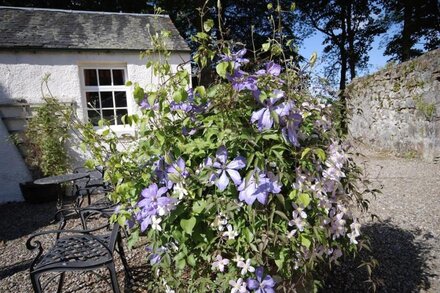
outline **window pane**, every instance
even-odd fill
[[[102,108],[113,108],[113,93],[111,92],[101,92],[101,102]]]
[[[114,114],[114,110],[104,110],[102,111],[103,115],[103,118],[111,122],[111,124],[115,124],[114,121],[115,119]]]
[[[111,74],[110,70],[104,70],[100,69],[99,71],[98,69],[99,75],[99,84],[102,85],[111,85]]]
[[[120,109],[116,110],[117,119],[117,123],[118,125],[122,125],[123,124],[121,118],[122,120],[122,116],[127,115],[127,109]]]
[[[87,107],[90,108],[95,108],[99,109],[100,107],[99,100],[99,96],[98,92],[86,92]]]
[[[97,77],[96,70],[94,69],[85,69],[84,72],[85,85],[88,86],[96,86],[98,85],[97,81]]]
[[[91,123],[95,126],[98,126],[98,123],[101,118],[99,111],[92,110],[88,110],[88,118]]]
[[[127,107],[126,92],[114,92],[115,96],[115,99],[116,107]]]
[[[125,84],[124,79],[124,70],[113,70],[113,85],[123,85]]]

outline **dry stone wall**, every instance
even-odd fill
[[[353,137],[368,145],[380,150],[390,151],[403,156],[419,156],[429,161],[440,159],[440,48],[415,59],[396,65],[392,65],[374,74],[354,80],[347,88],[347,93],[351,119],[349,125],[349,131]]]

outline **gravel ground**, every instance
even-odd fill
[[[344,260],[340,266],[335,268],[328,279],[327,284],[322,292],[367,292],[372,284],[364,282],[368,277],[366,270],[357,267],[372,257],[378,261],[378,265],[372,271],[372,279],[376,286],[377,292],[440,292],[440,164],[430,163],[415,159],[398,158],[388,154],[380,154],[363,149],[359,151],[364,154],[366,158],[360,158],[359,163],[364,166],[366,177],[370,180],[373,187],[381,189],[382,193],[377,195],[376,200],[372,199],[369,210],[370,214],[363,216],[363,233],[370,241],[371,252],[364,251],[356,260]],[[371,214],[378,216],[373,220]]]
[[[371,199],[370,212],[379,218],[372,220],[370,216],[363,216],[363,233],[370,241],[371,252],[364,251],[354,260],[343,260],[340,266],[334,267],[322,292],[371,292],[371,283],[364,282],[368,277],[365,268],[357,267],[372,257],[380,263],[372,270],[372,279],[378,292],[440,292],[440,164],[429,163],[414,159],[403,159],[362,150],[366,158],[359,161],[366,166],[367,177],[375,188],[382,188],[382,194],[378,195],[376,200]],[[51,222],[55,209],[55,203],[38,204],[16,203],[0,206],[0,250],[0,292],[32,292],[28,271],[33,254],[26,249],[25,242],[32,232],[44,230],[56,229],[56,225]],[[146,292],[142,281],[151,276],[147,272],[143,248],[140,247],[131,251],[126,250],[129,264],[132,270],[132,278],[125,278],[120,259],[116,259],[120,287],[122,292]],[[91,273],[75,273],[66,274],[63,292],[110,292],[112,287],[101,278]],[[56,292],[56,282],[51,282],[46,292]],[[71,222],[72,226],[79,224],[77,219]],[[108,273],[102,269],[100,273],[107,277]]]

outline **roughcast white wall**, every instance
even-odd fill
[[[40,103],[42,98],[41,86],[43,77],[50,73],[49,87],[52,94],[63,102],[74,102],[79,106],[78,116],[84,118],[85,97],[82,89],[82,83],[81,68],[88,66],[98,67],[119,66],[126,67],[127,80],[138,83],[145,87],[158,82],[152,76],[152,71],[144,66],[148,60],[140,58],[139,52],[103,52],[69,51],[0,51],[0,104],[8,104],[18,101],[30,103]],[[11,151],[9,145],[7,150],[4,142],[0,146],[0,172],[5,172],[10,168],[10,164],[22,164],[17,156],[13,156],[14,162],[5,159]],[[169,62],[174,70],[178,65],[190,60],[189,52],[176,52],[171,55]],[[7,191],[8,195],[0,189],[0,203],[22,197],[11,193],[11,189]],[[138,109],[133,99],[131,90],[129,87],[127,91],[129,113],[134,113]],[[3,179],[0,175],[0,187],[4,184]],[[190,66],[187,62],[186,68],[190,71]],[[4,139],[3,135],[0,139]]]

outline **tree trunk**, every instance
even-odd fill
[[[346,1],[348,2],[346,7],[347,9],[347,28],[348,50],[348,64],[350,72],[350,77],[352,81],[356,76],[356,67],[357,63],[355,50],[354,45],[354,38],[355,38],[353,29],[352,24],[352,5],[353,5],[352,1]]]
[[[405,0],[403,4],[404,5],[403,9],[404,15],[403,27],[402,36],[402,49],[401,62],[406,61],[410,59],[411,57],[411,49],[412,45],[411,38],[411,22],[413,10],[413,7],[412,0]]]
[[[346,11],[343,7],[341,14],[341,30],[342,28],[341,36],[339,44],[340,55],[341,59],[340,83],[339,88],[340,90],[344,90],[346,85],[347,65],[347,53],[346,46],[345,48],[347,38],[346,21]]]

